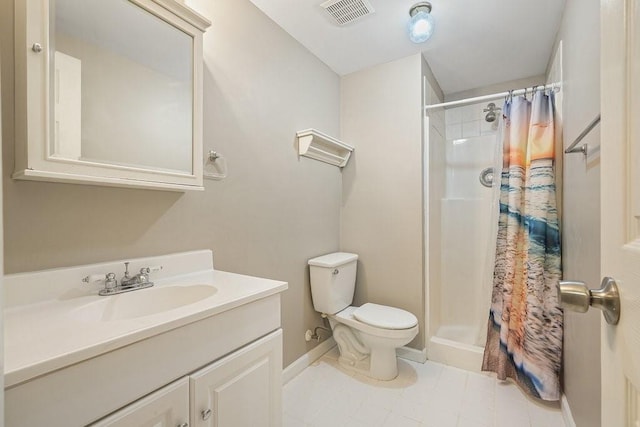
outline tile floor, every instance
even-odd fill
[[[377,426],[406,427],[565,427],[559,408],[539,404],[525,397],[514,384],[497,381],[489,376],[469,372],[428,361],[424,364],[399,359],[399,377],[392,381],[375,381],[358,374],[350,374],[339,367],[337,360],[336,347],[284,386],[283,399],[283,427],[373,427]]]

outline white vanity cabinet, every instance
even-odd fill
[[[278,330],[191,374],[178,380],[123,408],[94,423],[91,427],[244,427],[277,427],[281,426],[282,354],[282,331]]]
[[[191,427],[277,427],[281,425],[282,409],[281,405],[282,383],[281,375],[282,353],[282,332],[278,331],[190,375],[191,405]]]
[[[165,387],[132,404],[91,425],[91,427],[129,427],[133,426],[146,427],[189,427],[189,379],[185,377]]]
[[[83,426],[113,418],[114,424],[99,425],[154,426],[158,424],[114,423],[120,419],[151,420],[163,412],[177,414],[174,403],[189,401],[186,410],[191,412],[189,426],[244,427],[279,426],[281,406],[282,333],[280,315],[280,295],[276,293],[250,301],[229,301],[236,307],[143,339],[136,338],[129,344],[110,351],[111,343],[98,344],[104,353],[87,359],[83,355],[72,356],[75,363],[23,381],[16,380],[14,375],[5,376],[5,425],[13,427],[47,426],[52,427]],[[166,386],[181,378],[188,378],[189,385],[181,399],[165,396]],[[67,341],[79,336],[99,335],[101,331],[69,329],[65,328]],[[212,410],[209,420],[202,420],[202,411]],[[20,326],[34,324],[21,315]],[[41,335],[17,335],[15,341]],[[221,290],[220,299],[232,292]],[[157,402],[146,401],[152,396],[159,398]],[[287,285],[280,285],[277,291],[265,292],[281,292]],[[85,322],[90,329],[98,325]],[[242,276],[230,275],[228,281]],[[14,324],[9,316],[9,326]]]
[[[286,282],[214,270],[211,250],[196,251],[127,260],[135,271],[143,266],[162,265],[163,269],[155,273],[153,287],[111,296],[98,296],[98,289],[88,288],[80,279],[100,272],[119,271],[123,260],[4,276],[4,380],[5,426],[17,427],[131,426],[162,427],[204,426],[231,427],[281,426],[282,351],[281,295],[288,287]]]

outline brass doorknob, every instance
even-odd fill
[[[575,281],[561,281],[558,290],[560,303],[563,308],[568,310],[582,313],[587,312],[590,306],[602,310],[607,323],[614,325],[618,323],[620,316],[620,301],[618,288],[614,279],[609,277],[603,277],[600,289],[589,289],[585,282]]]

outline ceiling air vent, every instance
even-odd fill
[[[367,15],[374,13],[375,11],[368,0],[330,0],[321,4],[321,5],[335,21],[339,25],[345,25],[350,23]]]

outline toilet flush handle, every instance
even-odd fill
[[[335,270],[334,268],[333,275],[335,275],[339,274],[339,270],[336,268]]]

